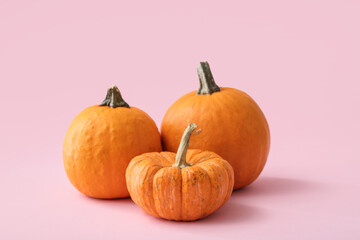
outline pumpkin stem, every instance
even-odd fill
[[[210,95],[215,92],[219,92],[220,90],[219,86],[216,84],[212,75],[208,62],[200,62],[200,64],[197,69],[197,71],[200,83],[200,86],[197,92],[198,95]]]
[[[121,107],[131,108],[130,107],[125,101],[124,101],[118,88],[116,87],[118,86],[113,85],[107,91],[107,93],[106,97],[100,105],[101,106],[108,106],[112,108]]]
[[[193,132],[197,127],[198,126],[194,123],[190,123],[187,127],[182,137],[179,147],[177,151],[175,163],[171,166],[176,166],[180,168],[185,168],[183,167],[191,166],[191,164],[187,163],[186,160],[186,156],[189,144],[190,137]]]

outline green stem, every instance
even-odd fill
[[[187,163],[186,160],[186,156],[189,145],[190,136],[197,127],[198,126],[194,123],[190,123],[187,127],[182,137],[179,147],[177,151],[175,162],[176,163],[171,166],[176,166],[180,168],[185,168],[183,167],[191,166],[191,164]]]
[[[107,91],[107,93],[106,97],[100,105],[101,106],[108,106],[112,108],[121,107],[131,108],[130,107],[125,101],[124,101],[118,88],[116,87],[118,86],[113,85]]]
[[[219,86],[216,84],[212,75],[208,62],[201,62],[197,69],[199,79],[200,83],[200,86],[197,92],[198,95],[210,95],[215,92],[219,92],[220,90]]]

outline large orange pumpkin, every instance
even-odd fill
[[[221,88],[217,86],[214,80],[208,62],[202,62],[198,68],[198,73],[200,81],[200,86],[199,90],[188,93],[176,101],[167,111],[162,121],[161,132],[162,141],[164,150],[171,151],[175,151],[179,143],[182,134],[181,129],[191,122],[196,122],[203,131],[201,135],[194,136],[189,148],[213,151],[218,154],[230,163],[234,170],[235,176],[234,190],[249,185],[258,177],[265,165],[269,151],[270,143],[270,139],[269,126],[263,113],[254,100],[244,92],[233,88]]]
[[[63,146],[63,158],[65,170],[70,181],[79,191],[86,195],[91,197],[107,199],[129,197],[126,185],[125,172],[129,162],[133,157],[146,152],[161,151],[161,144],[159,132],[153,120],[143,111],[135,107],[131,107],[123,100],[117,87],[114,86],[108,89],[107,95],[102,104],[89,107],[82,111],[72,122],[66,134]]]
[[[191,150],[187,151],[189,143],[190,136],[197,126],[191,122],[184,133],[177,154],[170,152],[150,153],[146,153],[136,157],[131,161],[127,169],[126,174],[127,186],[131,196],[132,200],[146,212],[156,217],[172,220],[193,221],[207,216],[215,211],[223,205],[229,198],[233,190],[234,178],[233,170],[229,163],[213,152],[197,150]]]

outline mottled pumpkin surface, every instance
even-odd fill
[[[72,122],[66,134],[63,146],[63,158],[65,170],[70,181],[79,191],[91,197],[100,198],[120,198],[129,196],[126,186],[125,173],[127,167],[130,160],[136,156],[146,152],[161,151],[160,134],[154,122],[146,113],[139,109],[134,107],[129,108],[123,107],[114,108],[96,105],[88,108],[81,112]]]
[[[181,168],[174,166],[176,154],[171,152],[146,153],[136,157],[129,164],[126,174],[127,184],[132,200],[146,212],[154,216],[171,220],[193,221],[207,216],[215,211],[223,205],[229,198],[233,190],[234,176],[233,170],[229,163],[213,152],[197,150],[188,150],[186,157],[186,161],[193,166]]]
[[[270,139],[269,126],[263,113],[254,100],[247,94],[239,90],[232,88],[220,88],[220,92],[215,92],[210,95],[199,95],[194,91],[187,94],[176,101],[167,111],[162,121],[161,132],[162,141],[164,150],[174,152],[178,148],[184,128],[191,122],[195,122],[202,131],[201,134],[193,136],[189,148],[192,149],[198,149],[211,151],[216,153],[229,162],[234,169],[235,179],[234,189],[237,189],[248,185],[256,179],[263,169],[266,162],[270,146]]]

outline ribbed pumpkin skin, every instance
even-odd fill
[[[165,151],[176,151],[182,136],[182,129],[186,127],[190,122],[196,122],[198,126],[202,130],[201,134],[193,136],[188,148],[213,151],[229,162],[234,169],[235,179],[234,190],[248,185],[258,177],[265,165],[269,151],[270,145],[270,137],[269,126],[263,113],[259,107],[252,98],[245,93],[239,90],[231,88],[220,88],[220,92],[216,92],[209,95],[197,95],[196,91],[186,94],[175,102],[167,111],[163,119],[161,129],[162,144]]]
[[[194,150],[188,150],[186,161],[194,166],[182,168],[171,166],[175,161],[176,154],[170,152],[148,153],[135,157],[130,163],[127,169],[126,174],[127,184],[132,200],[146,212],[156,217],[167,219],[169,220],[192,221],[203,218],[214,212],[224,204],[229,198],[233,190],[234,174],[232,168],[229,163],[216,154],[208,151]]]
[[[79,191],[86,195],[91,197],[107,199],[129,197],[126,185],[125,174],[129,161],[136,156],[146,152],[161,151],[161,144],[159,132],[153,120],[144,112],[134,107],[128,108],[121,107],[113,108],[97,105],[88,108],[81,112],[72,122],[66,134],[63,146],[63,158],[65,170],[70,181]]]

